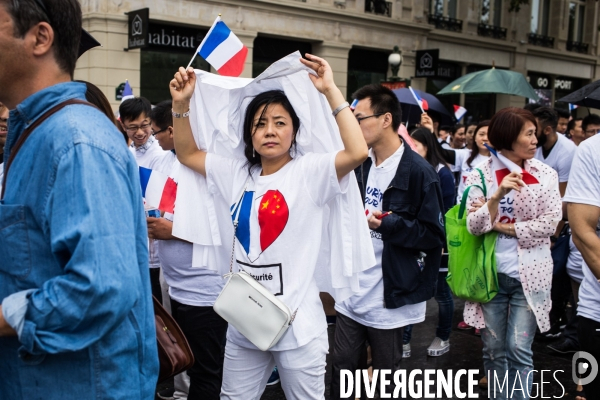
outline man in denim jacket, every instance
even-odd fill
[[[77,57],[81,27],[81,10],[77,0],[0,0],[0,101],[11,109],[5,159],[5,193],[0,208],[0,399],[153,399],[158,370],[154,322],[148,272],[147,236],[137,166],[115,126],[99,110],[87,105],[68,105],[41,124],[22,145],[8,171],[6,166],[15,145],[24,130],[51,108],[69,99],[85,99],[86,85],[71,82]]]

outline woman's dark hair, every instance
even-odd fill
[[[447,167],[447,164],[440,152],[437,143],[436,144],[437,139],[434,134],[432,134],[430,130],[426,128],[418,128],[411,132],[410,136],[415,140],[419,142],[427,148],[427,153],[425,158],[427,162],[428,162],[437,170],[438,165],[441,164]]]
[[[486,120],[482,121],[477,125],[473,135],[473,144],[472,148],[471,153],[466,162],[471,169],[472,165],[471,164],[474,160],[479,154],[479,147],[476,145],[475,140],[477,134],[480,129],[484,127],[488,127],[490,124],[490,120]]]
[[[536,133],[539,128],[537,121],[532,112],[525,109],[514,107],[509,107],[499,110],[492,118],[488,130],[488,139],[493,147],[498,151],[507,150],[512,150],[512,145],[517,139],[522,129],[526,122],[531,122],[536,128]]]
[[[256,115],[260,108],[264,106],[259,118],[262,119],[269,106],[275,104],[281,105],[289,114],[292,120],[293,130],[292,148],[296,148],[296,136],[300,127],[300,121],[291,104],[283,91],[277,90],[271,90],[258,95],[251,101],[247,107],[243,127],[244,153],[249,165],[249,173],[255,165],[261,165],[261,159],[259,154],[255,153],[252,142],[252,138],[257,129],[254,125],[254,120]]]
[[[109,118],[109,119],[119,130],[124,137],[126,143],[128,143],[128,138],[127,134],[123,131],[117,122],[115,118],[114,113],[111,106],[109,101],[102,91],[98,87],[93,84],[89,82],[80,80],[76,80],[76,82],[84,83],[86,86],[86,91],[85,96],[87,101],[94,105]]]

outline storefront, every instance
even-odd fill
[[[527,75],[528,81],[531,85],[538,96],[540,100],[528,99],[528,103],[538,103],[544,106],[560,108],[566,110],[570,109],[568,103],[559,102],[557,100],[569,94],[585,85],[587,83],[584,79],[561,76],[554,77],[551,75],[532,72]]]
[[[155,104],[163,100],[170,99],[170,94],[168,84],[179,67],[187,65],[193,56],[198,46],[208,31],[195,27],[174,25],[150,21],[148,27],[148,45],[141,49],[140,60],[140,95],[149,99],[151,103]],[[197,54],[192,64],[193,68],[209,71],[211,66]]]
[[[389,51],[387,52],[353,47],[349,52],[348,61],[347,88],[347,97],[350,98],[355,91],[366,85],[374,83],[380,83],[386,80],[386,75],[389,67],[388,62]]]

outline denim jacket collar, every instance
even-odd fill
[[[39,117],[52,107],[64,101],[74,98],[85,98],[86,87],[85,84],[76,82],[64,82],[43,89],[31,95],[18,104],[15,109],[10,111],[9,124],[10,128],[8,134],[5,151],[5,158],[8,158],[10,150],[22,132]]]

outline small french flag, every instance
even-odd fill
[[[492,169],[495,175],[497,184],[499,186],[504,178],[512,172],[516,172],[522,174],[522,180],[526,185],[539,184],[539,181],[532,175],[504,156],[488,145],[484,144],[490,152],[492,156]]]
[[[126,80],[124,90],[123,90],[121,103],[129,99],[133,99],[134,97],[133,91],[128,81],[129,80]]]
[[[428,111],[428,104],[426,100],[421,98],[416,92],[417,91],[413,90],[411,86],[409,86],[409,89],[415,100],[418,104],[421,109],[421,110],[423,114],[427,109]]]
[[[467,110],[463,107],[458,105],[454,105],[453,104],[455,117],[457,121],[460,121],[462,117],[466,114]]]
[[[174,213],[174,208],[177,190],[177,185],[174,180],[167,176],[167,175],[154,170],[148,169],[143,167],[139,167],[140,180],[142,191],[142,195],[145,199],[147,205],[169,213]]]
[[[197,53],[216,69],[220,75],[237,77],[242,73],[248,50],[239,39],[218,16],[206,36],[197,49]]]

